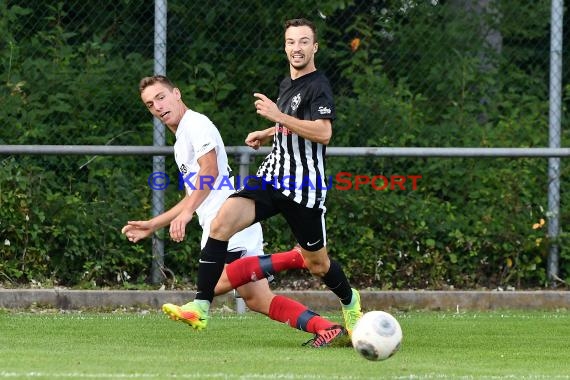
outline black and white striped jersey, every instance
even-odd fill
[[[292,132],[283,125],[275,124],[276,132],[274,136],[272,150],[258,169],[257,176],[269,182],[286,196],[305,207],[314,208],[324,208],[327,189],[330,184],[325,173],[325,163],[326,145],[307,140]],[[279,94],[276,104],[282,112],[302,120],[335,119],[334,101],[331,86],[325,75],[317,70],[294,80],[286,77],[280,84]]]

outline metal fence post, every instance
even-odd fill
[[[155,0],[154,46],[154,73],[158,75],[166,75],[166,70],[167,17],[167,0]],[[155,233],[152,238],[152,258],[151,279],[153,284],[160,284],[164,278],[162,271],[164,264],[164,242],[162,233]],[[154,189],[152,193],[152,213],[153,217],[164,212],[164,190]],[[163,124],[156,118],[153,119],[153,146],[165,146],[165,129]],[[165,172],[165,156],[153,156],[153,172]]]
[[[251,159],[250,153],[246,152],[241,152],[239,155],[239,183],[236,181],[235,185],[236,189],[242,185],[244,180],[249,174],[249,167]],[[245,313],[247,310],[245,302],[236,290],[234,290],[234,296],[235,300],[236,312],[239,314]]]
[[[240,165],[239,172],[240,180],[243,184],[243,180],[249,175],[249,168],[251,161],[251,154],[247,152],[241,152],[239,158],[239,167]]]
[[[562,82],[562,47],[563,15],[563,0],[553,0],[551,4],[551,41],[550,64],[550,85],[549,108],[549,148],[559,148],[561,144],[561,104]],[[548,279],[550,280],[552,286],[556,286],[556,281],[558,277],[559,248],[558,241],[560,230],[559,224],[560,212],[560,158],[556,157],[550,157],[548,161],[548,217],[549,221],[548,226],[548,235],[551,242],[547,266]]]

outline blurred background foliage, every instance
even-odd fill
[[[247,132],[269,126],[253,110],[253,92],[262,92],[275,99],[279,81],[289,73],[283,50],[283,21],[303,16],[317,23],[320,46],[316,61],[334,86],[337,114],[331,146],[430,147],[543,147],[548,145],[550,22],[550,1],[521,2],[513,0],[432,0],[214,1],[195,3],[179,0],[168,1],[167,75],[178,85],[188,106],[209,116],[219,128],[227,146],[242,145]],[[546,263],[550,243],[546,236],[547,159],[522,159],[328,157],[328,175],[344,172],[367,175],[422,175],[416,190],[377,191],[368,186],[358,191],[331,191],[327,202],[329,254],[342,262],[355,285],[377,289],[530,288],[547,286]],[[140,101],[137,86],[140,78],[153,73],[154,3],[149,1],[119,0],[111,2],[88,0],[49,1],[3,0],[0,6],[0,144],[152,145],[152,118]],[[0,156],[0,283],[7,287],[24,286],[115,287],[138,288],[150,285],[151,241],[131,246],[119,233],[126,220],[149,218],[151,190],[146,181],[153,167],[149,156],[17,156]],[[191,222],[185,244],[174,244],[166,238],[165,284],[191,287],[195,279],[200,232],[196,222]],[[564,227],[568,218],[567,168],[562,166],[560,262],[561,285],[570,281],[570,252]],[[264,223],[267,252],[287,249],[294,243],[282,218],[275,218]],[[167,208],[177,202],[183,194],[173,185],[166,192]],[[569,82],[568,40],[564,38],[564,84]],[[570,102],[570,84],[563,91],[563,116]],[[564,117],[562,143],[568,145],[568,120]],[[177,176],[173,158],[167,158],[167,173]]]

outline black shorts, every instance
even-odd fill
[[[290,227],[295,238],[300,245],[305,249],[309,251],[317,251],[326,245],[326,236],[325,221],[324,217],[325,211],[320,208],[308,208],[299,204],[284,195],[270,184],[257,177],[250,177],[245,186],[229,196],[232,197],[244,197],[255,201],[255,218],[254,223],[265,220],[275,215],[280,214],[284,217]]]

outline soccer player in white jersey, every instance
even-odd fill
[[[122,232],[133,243],[150,236],[157,230],[170,225],[169,232],[172,239],[178,243],[184,240],[186,227],[196,212],[203,231],[201,242],[202,248],[206,245],[211,222],[228,196],[233,193],[233,180],[231,176],[224,144],[218,130],[208,117],[188,108],[183,101],[180,91],[166,76],[143,77],[139,85],[141,99],[152,114],[163,122],[176,137],[174,148],[175,159],[178,167],[185,179],[186,195],[181,201],[169,210],[149,220],[141,221],[130,221],[123,227]],[[315,334],[314,338],[307,342],[314,347],[328,346],[336,337],[344,336],[344,328],[320,316],[298,302],[283,296],[277,296],[270,289],[266,278],[237,287],[238,291],[250,309],[264,314],[277,321],[287,323],[292,327]],[[230,237],[221,267],[241,256],[247,257],[263,255],[263,234],[259,223],[255,223]],[[188,322],[184,309],[172,304],[165,304],[162,309],[173,319]],[[222,276],[215,289],[215,294],[222,294],[232,289],[224,271]],[[298,250],[294,249],[283,254],[302,266],[303,259]],[[207,317],[190,325],[197,329],[204,329],[207,324]],[[200,264],[209,263],[208,258],[201,257]]]
[[[346,328],[350,334],[361,314],[360,295],[356,289],[352,289],[339,263],[329,258],[326,246],[325,211],[324,205],[326,194],[325,151],[332,135],[332,123],[335,117],[335,111],[332,90],[326,76],[316,69],[314,57],[318,49],[316,28],[313,23],[305,19],[295,19],[285,22],[285,52],[289,61],[290,75],[281,82],[277,104],[263,94],[255,93],[255,105],[257,114],[273,123],[273,127],[250,133],[245,140],[246,144],[255,149],[272,139],[272,149],[259,168],[256,177],[251,179],[225,202],[211,225],[210,235],[201,255],[210,262],[221,263],[227,250],[229,238],[234,234],[258,222],[279,214],[285,218],[301,248],[304,264],[312,274],[319,277],[340,299]],[[232,286],[239,286],[282,270],[300,268],[301,263],[292,259],[286,254],[271,255],[240,259],[227,266],[226,274]],[[212,291],[221,272],[220,264],[205,264],[199,274],[210,280],[198,280],[199,292],[193,301],[183,306],[190,325],[198,324],[206,317],[210,304]]]

